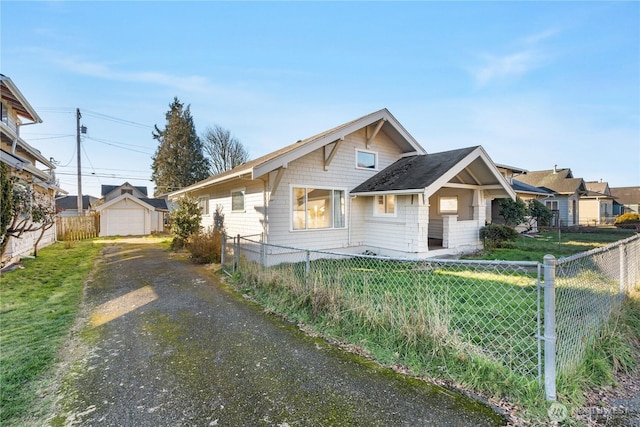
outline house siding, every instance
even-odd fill
[[[366,150],[376,152],[378,156],[378,170],[356,169],[356,149],[365,149],[366,136],[364,128],[345,137],[329,166],[324,171],[324,149],[319,149],[290,163],[282,176],[279,186],[268,207],[269,221],[269,242],[275,244],[306,247],[313,249],[333,249],[344,248],[353,244],[359,245],[369,238],[366,226],[358,227],[350,232],[349,226],[353,227],[356,222],[353,217],[349,222],[350,208],[356,218],[363,216],[361,197],[349,199],[349,191],[359,184],[397,160],[403,152],[381,132],[376,137]],[[347,224],[345,228],[332,229],[292,230],[291,223],[291,189],[298,186],[340,189],[345,191]],[[272,172],[269,177],[271,183],[276,176],[276,172]],[[401,236],[405,235],[403,230]]]

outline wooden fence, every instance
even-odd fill
[[[56,218],[57,240],[66,241],[72,241],[98,237],[100,229],[100,219],[99,215],[90,215],[88,216],[76,216],[60,217]]]

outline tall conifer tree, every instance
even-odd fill
[[[157,195],[183,188],[208,177],[209,164],[203,153],[203,145],[196,132],[195,126],[190,111],[190,106],[185,106],[175,97],[166,116],[166,127],[162,130],[156,125],[152,136],[160,143],[152,160],[152,179],[155,183],[155,194]]]

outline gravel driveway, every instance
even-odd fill
[[[491,426],[504,424],[504,420],[488,407],[445,389],[402,376],[305,334],[278,318],[269,315],[225,286],[212,271],[175,257],[157,245],[122,241],[105,246],[102,259],[86,292],[88,324],[82,334],[86,349],[82,362],[66,377],[61,408],[53,422],[65,425],[101,426],[373,426],[426,425],[449,426]]]

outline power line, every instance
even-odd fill
[[[153,181],[148,177],[133,177],[119,176],[115,174],[109,174],[87,173],[82,173],[81,176],[86,177],[92,177],[113,178],[130,180],[134,180]],[[76,176],[78,173],[62,172],[57,172],[56,175],[69,176]]]
[[[122,149],[147,155],[152,155],[152,153],[133,149],[132,148],[128,148],[118,144],[118,143],[109,142],[106,140],[104,140],[87,136],[84,138],[107,145]],[[141,147],[144,148],[146,147]]]
[[[153,127],[151,126],[136,122],[104,114],[83,109],[82,112],[87,115],[93,117],[122,124],[127,125],[134,127],[149,129],[153,129]]]
[[[75,136],[76,135],[69,134],[67,135],[52,136],[48,137],[34,138],[29,137],[29,140],[32,141],[42,140],[55,139],[71,137]]]

